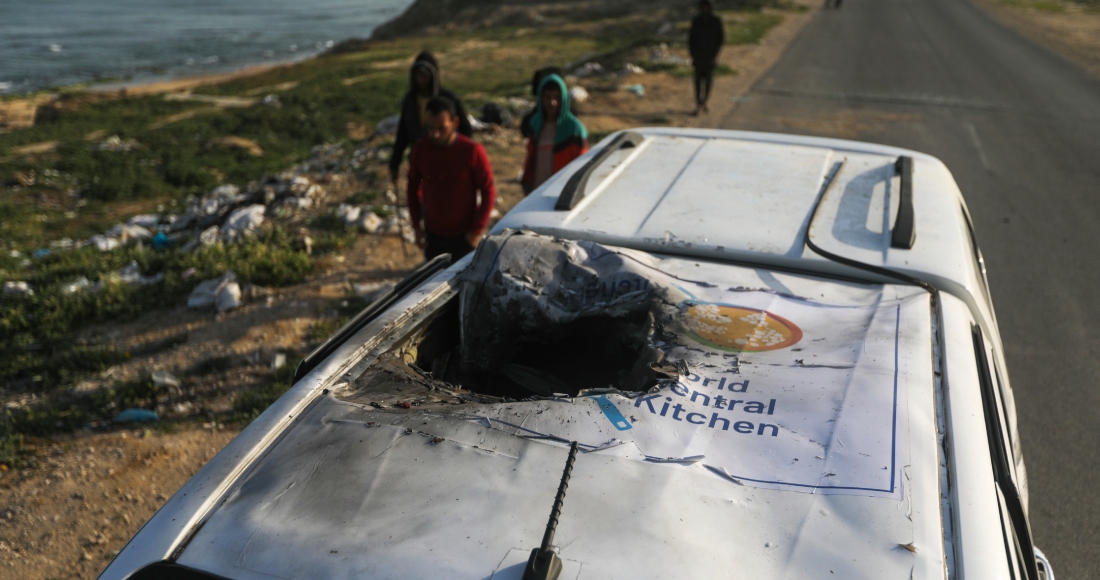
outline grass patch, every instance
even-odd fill
[[[749,13],[747,14],[739,14],[726,20],[726,43],[732,45],[759,44],[768,31],[783,21],[783,15],[771,13]]]
[[[294,366],[288,364],[272,373],[271,377],[261,386],[247,390],[237,395],[233,403],[234,420],[250,421],[259,415],[288,390],[293,384]]]
[[[665,72],[675,77],[691,77],[695,74],[693,67],[689,65],[666,62],[644,61],[638,65],[648,72]],[[717,64],[714,71],[714,76],[727,76],[739,74],[736,70],[724,64]]]
[[[227,270],[234,270],[240,281],[265,286],[285,286],[305,281],[315,264],[298,239],[283,228],[269,227],[242,242],[228,245],[216,244],[191,253],[179,251],[157,252],[149,248],[133,246],[103,253],[91,248],[53,254],[35,263],[24,278],[36,287],[35,296],[6,298],[0,305],[0,351],[12,354],[0,358],[0,381],[23,383],[37,391],[50,391],[116,364],[130,355],[110,345],[77,345],[72,338],[72,330],[92,322],[129,320],[153,308],[177,306],[199,281],[219,276]],[[162,282],[146,286],[114,282],[102,273],[118,269],[135,261],[146,275],[165,274]],[[352,234],[324,234],[314,247],[316,253],[346,247],[356,236]],[[101,291],[66,294],[61,288],[63,284],[82,276],[102,282]],[[192,268],[193,275],[185,279],[183,273]]]
[[[1052,13],[1062,13],[1066,11],[1066,6],[1059,2],[1051,0],[1002,0],[1002,4],[1013,7],[1021,8]],[[1080,2],[1088,6],[1088,2]],[[1100,5],[1097,2],[1092,5]]]

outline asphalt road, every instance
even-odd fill
[[[973,215],[978,241],[984,253],[1018,407],[1019,425],[1030,478],[1030,513],[1036,543],[1050,558],[1059,579],[1100,578],[1100,492],[1100,339],[1100,80],[994,21],[968,0],[844,0],[842,10],[818,13],[779,62],[737,106],[721,127],[849,138],[910,148],[940,157],[954,173]]]

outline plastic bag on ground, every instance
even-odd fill
[[[158,387],[163,387],[178,388],[181,384],[178,378],[168,371],[155,371],[151,373],[151,378],[154,385]]]
[[[383,219],[373,212],[366,212],[366,214],[360,219],[358,224],[360,229],[364,232],[370,234],[378,234],[383,224]]]
[[[356,223],[360,218],[362,211],[361,207],[345,204],[340,204],[337,210],[336,215],[343,221],[346,226],[350,226]]]
[[[221,228],[221,237],[227,241],[232,241],[244,234],[256,230],[263,222],[266,209],[262,204],[256,204],[233,211]]]
[[[91,286],[90,280],[86,277],[83,276],[71,282],[63,285],[60,287],[60,291],[64,294],[72,294],[84,291]]]
[[[118,240],[112,237],[101,235],[95,235],[87,240],[87,244],[95,246],[100,252],[106,252],[118,248],[120,244]]]
[[[156,412],[144,409],[132,408],[123,411],[116,415],[113,420],[117,423],[138,422],[154,422],[159,420],[159,416]]]
[[[30,287],[28,283],[24,281],[8,281],[4,283],[3,290],[5,294],[25,296],[34,296],[34,291]]]
[[[241,294],[241,289],[239,284],[235,282],[230,282],[217,292],[215,304],[217,312],[220,313],[240,307],[242,305]]]
[[[156,227],[160,216],[153,214],[143,214],[134,216],[127,220],[127,224],[133,226],[139,226],[147,229]]]
[[[198,241],[204,246],[212,245],[218,241],[218,233],[219,231],[218,226],[211,226],[199,234]]]
[[[200,282],[193,290],[186,305],[190,308],[208,308],[214,306],[218,294],[226,285],[237,282],[235,272],[228,271],[220,277]]]
[[[570,102],[573,103],[581,104],[587,101],[590,95],[586,89],[580,86],[574,86],[569,89]]]

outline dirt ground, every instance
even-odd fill
[[[981,7],[998,20],[1082,67],[1095,77],[1100,77],[1100,7],[1087,7],[1077,2],[1066,0],[1017,0],[1013,1],[999,0],[973,0]]]
[[[93,578],[162,504],[233,437],[243,425],[224,425],[204,419],[198,407],[216,410],[230,403],[234,390],[263,379],[275,354],[304,349],[312,325],[333,315],[333,305],[365,285],[397,281],[421,260],[415,248],[403,248],[399,236],[360,236],[353,248],[325,258],[318,275],[306,283],[278,290],[269,297],[222,315],[191,311],[184,307],[153,312],[131,322],[85,329],[85,333],[123,344],[144,344],[186,334],[186,341],[158,353],[134,357],[77,387],[91,390],[158,370],[180,373],[207,359],[229,356],[241,361],[231,368],[185,381],[185,391],[167,405],[167,414],[191,419],[143,429],[80,433],[37,442],[40,462],[38,469],[0,472],[0,578]],[[716,78],[709,113],[694,117],[691,79],[663,73],[646,73],[578,80],[592,95],[580,108],[581,118],[593,133],[654,124],[695,127],[715,127],[781,54],[815,12],[816,3],[808,13],[783,12],[784,20],[758,45],[729,47],[723,53],[720,61],[738,73]],[[503,214],[523,197],[517,181],[524,151],[523,140],[514,128],[478,135],[490,154],[498,186],[498,208]],[[621,88],[635,83],[645,86],[645,97],[639,97]],[[175,91],[193,88],[192,79],[166,87]],[[638,49],[637,61],[645,60],[649,50]],[[329,203],[340,201],[338,193]]]

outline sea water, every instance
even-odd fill
[[[0,0],[0,95],[18,93],[82,83],[107,82],[138,82],[222,72],[264,63],[292,61],[320,53],[344,39],[368,37],[377,26],[401,14],[412,0]]]

